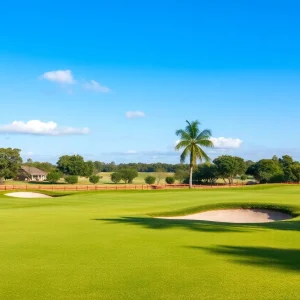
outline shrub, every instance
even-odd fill
[[[61,177],[61,173],[57,171],[52,171],[48,173],[47,176],[47,181],[51,183],[56,183]]]
[[[246,175],[241,175],[240,179],[243,181],[247,180],[248,176]]]
[[[94,184],[97,184],[99,182],[100,178],[101,177],[97,175],[93,175],[89,177],[89,181]]]
[[[148,184],[154,184],[156,180],[156,177],[152,176],[147,176],[145,179],[145,183]]]
[[[111,181],[114,183],[118,183],[122,180],[122,176],[119,172],[115,172],[111,174]]]
[[[165,181],[166,181],[167,184],[174,184],[175,180],[175,178],[173,177],[166,177]]]
[[[138,175],[138,171],[135,169],[127,168],[125,169],[121,169],[118,173],[122,174],[121,175],[121,179],[126,183],[132,183],[133,179],[137,177]]]
[[[78,183],[78,176],[74,175],[69,175],[65,177],[65,182],[69,184],[74,184]]]
[[[269,183],[280,183],[285,182],[285,175],[282,173],[278,173],[274,174],[271,178],[270,176]]]

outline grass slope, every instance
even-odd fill
[[[0,282],[0,299],[49,299],[53,300],[112,299],[270,299],[299,299],[300,289],[300,241],[299,237],[300,225],[300,217],[287,221],[253,225],[228,224],[181,220],[164,220],[151,218],[148,214],[158,214],[163,212],[186,211],[208,205],[224,205],[240,203],[263,204],[288,207],[296,214],[300,214],[300,186],[267,186],[241,189],[205,190],[90,192],[86,193],[77,193],[49,199],[25,199],[9,198],[0,193],[0,251],[1,255]]]

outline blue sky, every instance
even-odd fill
[[[298,16],[300,4],[296,1],[180,1],[79,1],[72,3],[54,0],[50,2],[38,1],[16,1],[2,4],[0,23],[1,32],[0,47],[0,141],[2,147],[21,147],[23,157],[55,162],[60,155],[77,153],[94,160],[124,162],[132,161],[155,162],[179,162],[179,155],[173,151],[176,139],[175,130],[185,126],[185,120],[200,120],[203,126],[212,130],[217,147],[208,153],[213,157],[226,153],[254,160],[275,155],[289,154],[300,160],[300,142],[298,138],[300,102],[300,20]]]

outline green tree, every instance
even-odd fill
[[[276,163],[278,164],[279,162],[279,157],[278,159],[277,155],[273,155],[272,160]]]
[[[51,183],[56,183],[61,177],[61,173],[57,171],[54,170],[50,172],[47,175],[47,181]]]
[[[103,163],[99,161],[94,161],[94,170],[96,174],[100,173],[102,171],[103,167]]]
[[[233,181],[236,176],[244,174],[247,168],[245,161],[242,158],[234,156],[224,155],[217,158],[213,161],[217,168],[218,176],[223,179],[226,184],[226,179],[228,179],[229,184],[233,184]]]
[[[286,178],[284,173],[281,170],[280,172],[273,175],[269,178],[268,182],[271,183],[281,183],[285,182],[285,178]]]
[[[175,178],[170,176],[169,176],[165,178],[166,183],[169,184],[174,184],[175,180]]]
[[[122,176],[119,172],[115,172],[110,175],[111,179],[112,182],[116,184],[117,183],[118,183],[122,180]]]
[[[247,181],[248,176],[247,178],[247,175],[243,174],[244,175],[241,175],[240,179],[241,179],[243,183],[246,179]]]
[[[186,177],[187,179],[189,175],[189,171],[181,168],[178,168],[176,171],[174,176],[176,180],[177,180],[182,184],[186,179]]]
[[[85,169],[83,175],[80,176],[88,177],[92,176],[94,173],[94,163],[92,161],[88,161],[86,162],[85,163]]]
[[[0,184],[2,184],[4,179],[8,178],[12,178],[16,176],[20,167],[22,163],[22,159],[20,155],[20,149],[6,148],[0,148]]]
[[[179,151],[180,149],[184,149],[180,157],[180,162],[183,163],[186,159],[188,155],[190,156],[189,163],[189,170],[190,174],[189,183],[190,188],[192,188],[193,180],[193,170],[196,166],[197,160],[209,162],[210,160],[208,156],[201,147],[207,147],[211,148],[214,146],[212,141],[210,140],[211,136],[211,131],[207,129],[200,131],[199,127],[200,123],[199,121],[194,121],[192,122],[186,121],[188,125],[187,125],[185,129],[180,129],[176,131],[176,135],[180,137],[179,141],[175,147],[175,151]]]
[[[294,163],[291,169],[292,169],[292,171],[294,178],[296,182],[300,182],[300,163],[296,162],[297,163]]]
[[[60,157],[57,163],[57,167],[63,174],[68,175],[72,175],[88,177],[93,174],[93,163],[91,162],[85,162],[82,156],[78,155],[74,155],[70,156],[69,155],[65,155]]]
[[[121,175],[122,180],[126,183],[132,183],[134,178],[138,177],[138,171],[136,169],[126,168],[127,169],[123,169],[119,170],[119,172]]]
[[[255,162],[251,160],[246,160],[248,161],[245,161],[247,168],[248,168],[253,165],[255,164]]]
[[[148,176],[146,177],[145,178],[145,183],[150,185],[155,183],[156,177],[152,176]]]
[[[292,157],[288,155],[281,156],[283,157],[279,159],[279,164],[283,172],[284,176],[283,182],[290,182],[295,181],[296,177],[295,179],[293,172],[292,171],[292,167],[294,163],[293,159]]]
[[[97,184],[99,182],[100,178],[100,176],[96,175],[92,175],[89,177],[89,181],[94,184]]]
[[[78,176],[74,175],[69,175],[65,177],[65,179],[66,183],[70,184],[74,184],[78,183]]]
[[[278,163],[271,159],[262,159],[247,169],[246,174],[251,175],[258,181],[261,183],[265,183],[269,182],[270,178],[276,174],[282,173],[282,171]]]
[[[195,172],[194,177],[198,182],[199,183],[203,182],[213,184],[217,182],[218,176],[217,167],[213,164],[204,163],[204,164],[199,165]]]

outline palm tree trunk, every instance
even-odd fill
[[[193,186],[193,166],[190,166],[190,172],[189,185],[190,190]]]

